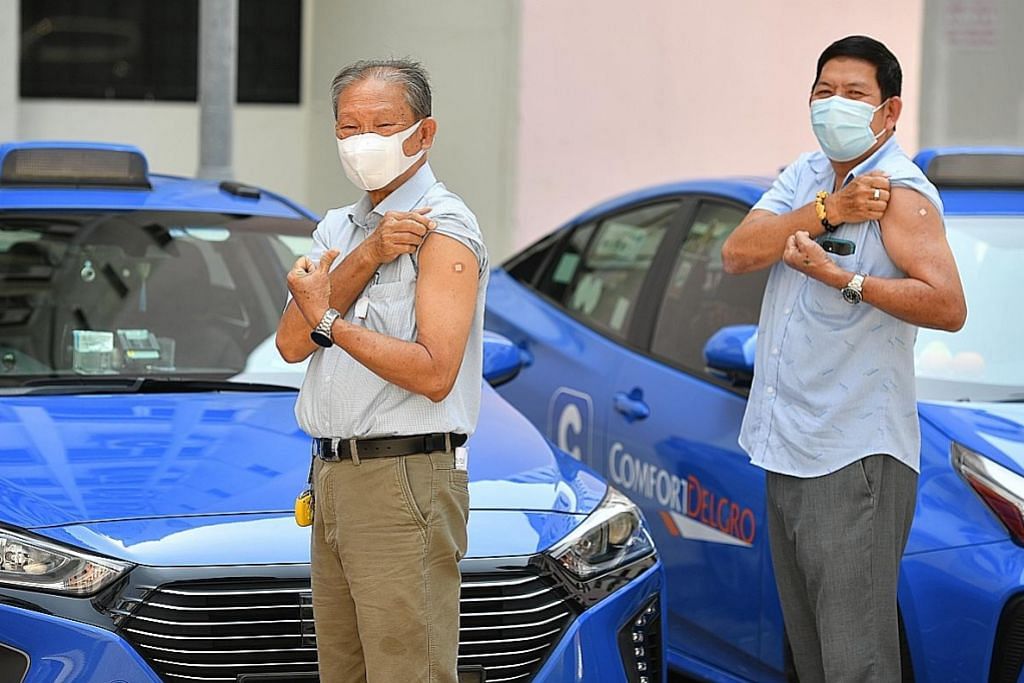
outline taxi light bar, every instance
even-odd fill
[[[924,166],[925,175],[937,186],[958,187],[1024,188],[1024,150],[1008,150],[1003,151],[953,152],[938,152],[928,158]]]
[[[0,168],[0,186],[83,187],[106,187],[150,189],[146,159],[140,152],[129,149],[110,149],[71,147],[30,147],[10,149],[2,157]]]

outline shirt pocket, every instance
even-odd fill
[[[368,308],[365,323],[366,328],[404,341],[415,340],[416,332],[415,307],[416,279],[372,285],[366,290]]]
[[[809,278],[806,286],[801,293],[801,303],[804,310],[810,317],[829,323],[838,323],[852,320],[857,312],[858,305],[853,305],[846,301],[841,290],[813,279]],[[853,274],[860,272],[860,259],[858,255],[854,254],[843,256],[832,254],[827,255],[842,269]]]

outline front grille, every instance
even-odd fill
[[[1017,683],[1024,668],[1024,595],[1017,595],[1009,600],[1003,610],[999,623],[995,640],[989,679],[990,683]]]
[[[237,681],[242,674],[316,674],[316,645],[308,580],[220,580],[169,583],[153,589],[139,602],[122,624],[120,629],[165,681]],[[462,584],[459,665],[485,667],[487,683],[524,682],[532,678],[575,615],[558,588],[535,574],[524,572],[464,575]]]

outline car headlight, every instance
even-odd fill
[[[545,553],[559,571],[568,579],[567,584],[586,606],[623,586],[656,562],[656,550],[639,508],[615,488],[609,487],[604,500],[582,523]]]
[[[23,589],[52,592],[75,596],[86,596],[97,592],[111,583],[129,570],[133,566],[128,563],[92,555],[80,550],[61,545],[4,528],[0,528],[0,585]]]
[[[1001,465],[953,441],[951,448],[951,457],[954,468],[980,497],[1006,528],[1012,539],[1020,545],[1024,545],[1024,477]]]

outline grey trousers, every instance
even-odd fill
[[[901,680],[897,601],[897,585],[900,562],[912,521],[916,499],[917,473],[889,455],[872,455],[830,474],[812,478],[800,478],[769,472],[766,477],[768,530],[773,563],[786,629],[800,683],[894,682]]]

